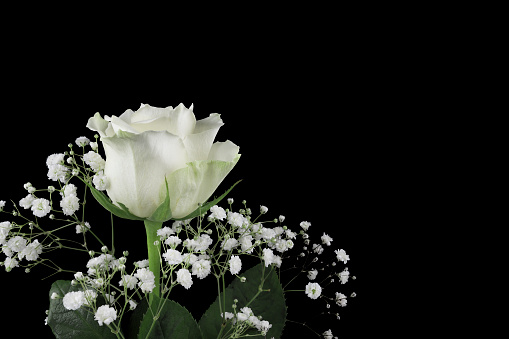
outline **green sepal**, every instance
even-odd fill
[[[91,191],[92,194],[99,204],[100,204],[107,210],[116,216],[122,218],[132,220],[144,220],[144,218],[141,218],[129,212],[129,210],[126,206],[121,203],[117,202],[120,207],[117,206],[112,203],[109,197],[100,191],[96,189],[90,184],[86,181],[82,180],[88,187]]]
[[[182,218],[177,218],[172,220],[184,220],[191,219],[204,214],[205,213],[213,206],[218,204],[222,199],[224,199],[235,186],[243,180],[239,180],[230,187],[225,193],[211,201],[205,203],[194,211],[188,215]]]
[[[148,219],[148,220],[158,222],[164,222],[170,220],[172,216],[172,213],[170,205],[170,197],[167,179],[165,176],[166,193],[166,197],[165,199]]]

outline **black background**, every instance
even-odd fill
[[[374,292],[378,280],[387,279],[379,274],[384,259],[376,249],[381,246],[381,227],[391,223],[389,194],[391,159],[392,128],[394,107],[391,75],[375,41],[368,49],[348,40],[348,48],[338,51],[335,47],[310,40],[305,49],[298,44],[279,50],[269,48],[261,51],[247,45],[243,49],[229,50],[221,63],[206,57],[216,49],[181,47],[166,52],[156,63],[145,57],[151,53],[161,56],[162,51],[144,46],[133,46],[121,55],[106,53],[98,46],[73,45],[55,52],[46,46],[43,51],[29,47],[15,53],[5,67],[5,82],[9,84],[3,95],[1,146],[2,155],[0,199],[17,201],[26,195],[22,185],[29,180],[36,188],[54,184],[46,179],[45,159],[49,154],[62,152],[79,136],[93,137],[94,133],[84,126],[95,111],[105,115],[119,115],[129,108],[135,110],[142,102],[159,107],[194,104],[197,119],[205,118],[211,113],[220,113],[225,124],[217,136],[218,141],[230,140],[240,146],[241,160],[217,191],[222,192],[239,179],[243,180],[230,195],[238,202],[245,199],[254,211],[261,205],[267,206],[271,217],[286,215],[285,224],[297,231],[302,220],[312,222],[311,234],[317,243],[323,231],[335,238],[329,251],[342,248],[350,255],[349,271],[358,278],[345,285],[336,283],[323,292],[331,296],[336,292],[356,292],[358,296],[350,299],[346,308],[339,309],[342,319],[337,322],[334,316],[320,317],[315,330],[322,332],[329,328],[340,338],[360,337],[384,300]],[[0,285],[12,297],[2,311],[3,321],[22,328],[27,335],[52,338],[50,328],[44,325],[44,312],[48,307],[48,290],[54,279],[71,279],[63,274],[41,281],[48,271],[37,269],[27,275],[19,269],[0,273]],[[117,220],[115,230],[117,251],[130,250],[133,260],[144,259],[143,224]],[[196,283],[200,299],[192,295],[194,287],[179,300],[197,312],[197,317],[214,298],[212,293],[203,299],[203,284]],[[299,298],[289,312],[300,312],[293,319],[324,311],[323,302],[313,310],[308,308],[306,298]],[[109,235],[109,217],[97,208],[91,216],[93,229],[100,230],[102,219]],[[87,261],[63,253],[61,260],[74,266]],[[184,63],[172,54],[194,55],[193,63]]]

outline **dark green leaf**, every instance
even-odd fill
[[[282,287],[280,283],[277,275],[272,267],[265,268],[262,263],[238,275],[242,277],[246,277],[246,282],[242,283],[240,279],[236,279],[227,287],[225,292],[226,300],[224,311],[233,313],[233,299],[238,299],[237,309],[244,307],[250,307],[255,316],[262,316],[262,320],[267,320],[272,326],[267,334],[266,338],[280,338],[286,321],[286,305]],[[216,300],[203,315],[199,322],[199,325],[202,331],[204,339],[215,339],[220,331],[222,319],[220,315],[220,311],[218,297]],[[266,278],[261,289],[271,291],[262,291],[250,304],[249,302],[258,292],[263,274]],[[248,333],[255,336],[249,338],[264,338],[255,330],[251,330]],[[230,328],[229,323],[223,331],[224,335]]]
[[[188,310],[172,300],[162,299],[154,295],[154,300],[150,310],[148,309],[141,323],[140,330],[138,336],[139,339],[143,339],[147,338],[154,339],[186,339],[190,338],[197,339],[203,338],[197,323]],[[154,323],[154,315],[158,304],[163,305],[158,318]]]
[[[212,206],[216,205],[229,194],[229,193],[236,185],[242,181],[243,180],[240,180],[235,183],[223,194],[219,197],[211,201],[204,204],[193,212],[186,216],[186,217],[175,219],[173,220],[185,220],[194,218],[207,212]]]
[[[95,319],[91,309],[86,307],[82,307],[74,311],[65,309],[62,299],[50,299],[50,304],[48,318],[48,324],[51,328],[56,338],[63,339],[79,338],[88,339],[117,338],[106,325],[100,326]],[[49,294],[56,293],[63,298],[67,292],[78,291],[78,287],[72,286],[70,281],[59,280],[52,284]]]

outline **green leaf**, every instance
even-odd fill
[[[136,216],[129,212],[127,207],[121,203],[117,202],[121,207],[114,205],[111,201],[108,196],[94,188],[94,187],[85,181],[82,180],[89,188],[91,190],[92,194],[97,201],[107,210],[118,217],[131,220],[143,220],[145,219]]]
[[[193,212],[186,216],[186,217],[175,219],[173,220],[185,220],[194,218],[207,212],[212,206],[216,205],[229,194],[229,193],[236,185],[242,181],[243,180],[240,180],[235,183],[223,194],[217,198],[211,201],[204,204]]]
[[[50,304],[48,318],[48,324],[51,328],[56,338],[62,339],[79,338],[88,339],[117,338],[106,325],[100,326],[95,319],[91,309],[86,307],[82,307],[75,311],[67,310],[63,305],[62,298],[56,299],[50,299]],[[63,298],[66,293],[79,290],[77,286],[72,286],[70,281],[59,280],[52,284],[49,294],[56,293]]]
[[[148,218],[150,221],[163,222],[170,220],[172,216],[172,213],[170,205],[170,196],[168,187],[168,183],[165,176],[166,192],[166,196],[165,200],[161,203],[153,214]]]
[[[239,310],[243,307],[250,307],[255,316],[262,316],[262,320],[267,320],[272,326],[265,338],[280,338],[286,321],[286,305],[282,287],[275,271],[272,267],[265,268],[261,262],[260,264],[238,275],[247,278],[246,282],[242,283],[239,279],[235,279],[226,289],[225,294],[226,300],[223,308],[223,312],[233,312],[233,300],[238,299],[237,310]],[[216,339],[221,329],[222,317],[221,319],[218,297],[216,300],[203,315],[199,322],[199,325],[204,335],[203,339]],[[263,338],[256,329],[248,330],[247,334],[254,335],[249,338]],[[263,291],[250,303],[249,303],[258,292],[262,276],[265,275],[262,289],[267,291]],[[226,334],[231,327],[229,322],[221,334]]]
[[[144,339],[148,338],[153,339],[189,339],[187,338],[199,339],[203,337],[196,321],[186,308],[171,300],[167,299],[161,299],[155,295],[153,304],[148,310],[143,318],[138,335],[138,339]],[[162,305],[162,308],[156,321],[153,320],[157,309],[157,305]]]

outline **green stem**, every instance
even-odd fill
[[[160,252],[160,244],[157,246],[153,245],[155,241],[159,241],[159,236],[158,238],[157,232],[162,226],[162,222],[156,222],[145,220],[144,222],[146,230],[147,238],[147,246],[148,252],[149,268],[155,276],[155,287],[150,295],[149,300],[149,305],[152,305],[153,299],[153,294],[160,298],[160,259],[161,261]]]

